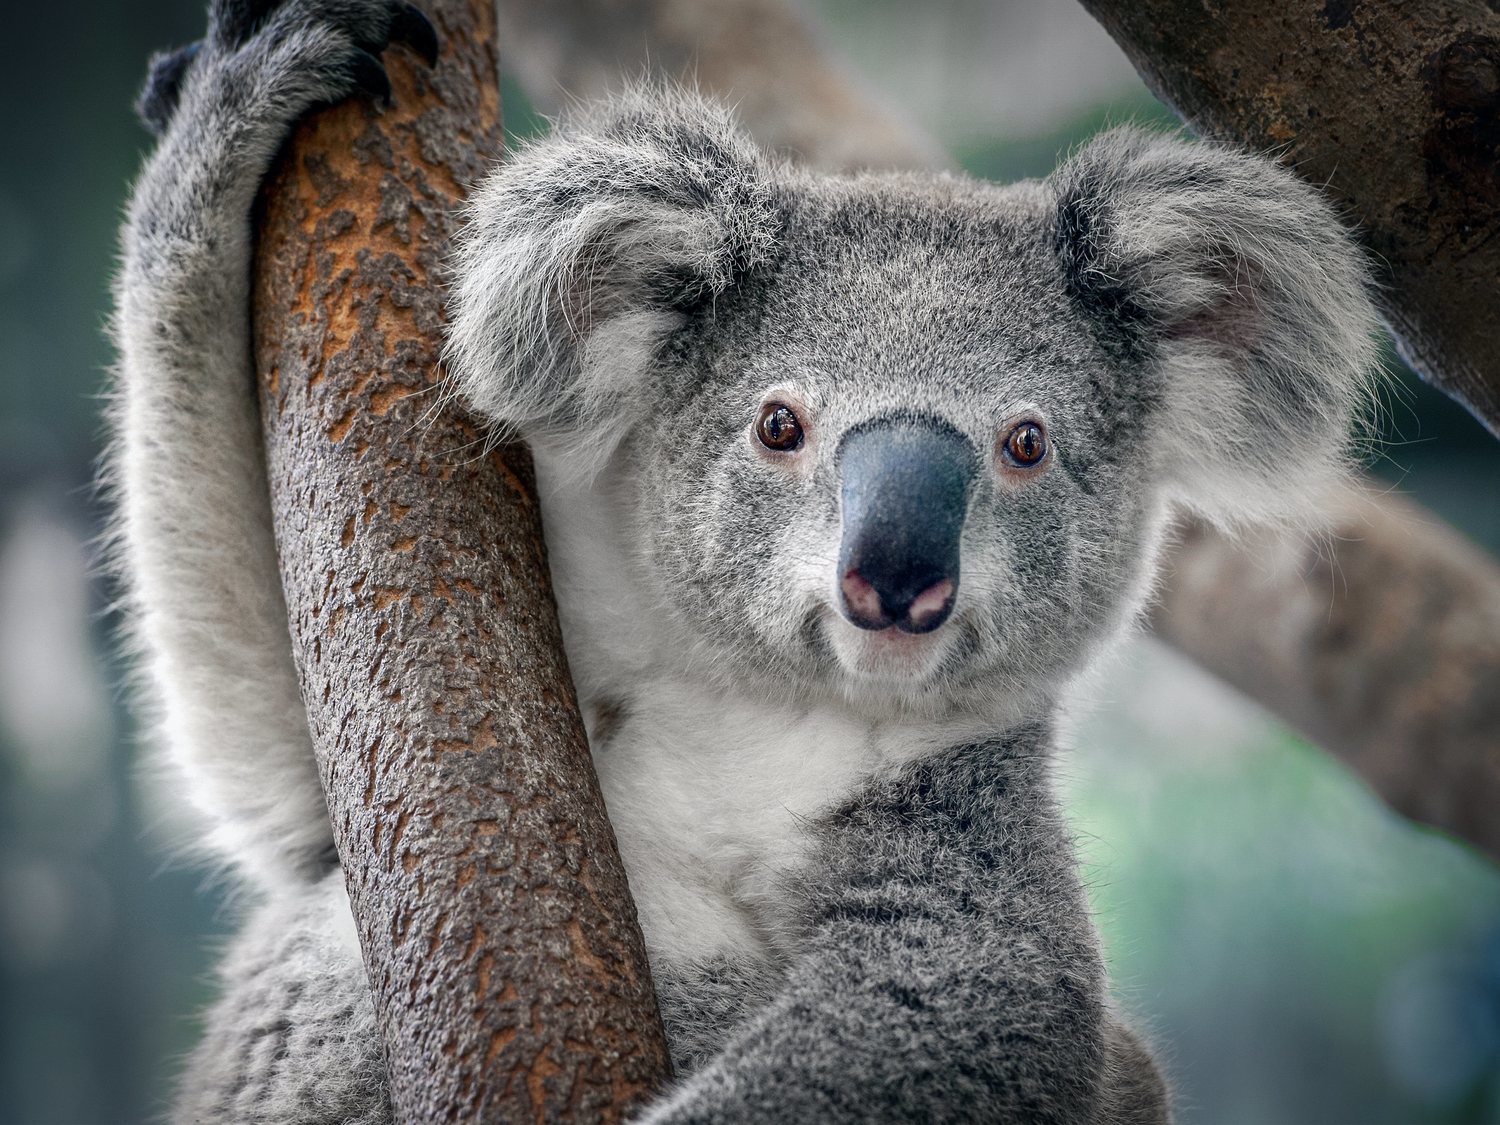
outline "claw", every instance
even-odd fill
[[[390,24],[390,37],[392,41],[404,43],[414,51],[431,67],[436,65],[440,48],[439,37],[432,23],[423,11],[413,5],[403,3],[398,6]]]
[[[392,87],[384,66],[376,56],[364,50],[358,50],[354,53],[350,66],[351,77],[358,85],[376,99],[381,106],[388,107],[392,99]]]

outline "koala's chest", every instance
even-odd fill
[[[719,957],[735,960],[770,957],[790,939],[793,920],[785,892],[786,877],[810,858],[815,820],[887,763],[907,757],[908,748],[877,727],[836,714],[802,711],[783,715],[752,700],[712,696],[670,677],[637,685],[630,695],[583,700],[596,764],[653,962],[683,964]]]

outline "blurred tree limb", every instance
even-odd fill
[[[1500,850],[1500,565],[1453,530],[1408,500],[1373,493],[1348,498],[1333,515],[1334,538],[1327,540],[1261,534],[1233,541],[1201,525],[1189,527],[1173,559],[1173,572],[1152,617],[1158,634],[1260,702],[1316,742],[1336,752],[1399,812],[1465,837],[1495,856]]]
[[[481,431],[456,406],[432,410],[445,302],[440,278],[458,202],[500,151],[500,123],[491,0],[428,0],[444,49],[430,72],[401,48],[387,52],[395,102],[383,113],[358,98],[316,114],[298,128],[265,190],[256,252],[255,341],[275,529],[302,692],[382,1033],[395,1117],[399,1122],[621,1120],[644,1103],[669,1073],[668,1061],[640,932],[585,741],[551,598],[528,454],[516,445],[473,457]]]
[[[1260,537],[1236,543],[1201,523],[1189,525],[1171,558],[1154,624],[1160,636],[1350,763],[1395,808],[1500,855],[1500,567],[1434,516],[1373,490],[1333,514],[1331,539],[1310,544]],[[1464,14],[1475,36],[1456,26],[1419,77],[1409,56],[1390,57],[1393,15],[1410,7],[1338,2],[1277,5],[1188,5],[1179,0],[1085,0],[1097,15],[1109,8],[1133,56],[1168,101],[1189,110],[1225,91],[1248,102],[1241,124],[1227,109],[1207,118],[1215,134],[1257,147],[1287,144],[1298,161],[1313,159],[1298,137],[1425,124],[1444,183],[1423,186],[1409,160],[1398,174],[1374,139],[1346,143],[1334,156],[1346,181],[1369,185],[1344,198],[1355,221],[1390,232],[1382,252],[1408,246],[1403,285],[1390,291],[1388,312],[1415,360],[1494,422],[1500,341],[1496,326],[1495,149],[1499,116],[1480,117],[1472,105],[1496,93],[1495,42],[1477,31],[1498,21],[1481,3],[1437,4],[1434,10]],[[877,104],[784,0],[498,0],[499,21],[525,64],[518,71],[529,96],[547,112],[561,108],[562,96],[594,97],[648,67],[690,80],[737,103],[741,119],[760,140],[824,168],[933,166],[946,163],[932,139]],[[1366,58],[1376,74],[1400,69],[1403,94],[1426,90],[1419,111],[1385,112],[1386,94],[1344,72],[1336,96],[1320,97],[1318,58],[1286,43],[1287,23],[1315,11],[1331,13],[1318,32],[1342,37],[1334,56]],[[1180,20],[1200,37],[1151,32],[1153,17],[1191,8]],[[1231,73],[1249,55],[1263,89]],[[1464,233],[1462,223],[1485,218],[1487,237]],[[1299,166],[1321,182],[1330,169],[1321,161]],[[1180,83],[1194,91],[1191,103],[1176,93]],[[1275,41],[1257,39],[1271,23]]]
[[[596,98],[620,87],[622,82],[653,72],[692,82],[733,101],[739,117],[764,146],[796,154],[827,170],[850,170],[866,166],[925,169],[950,163],[940,145],[900,117],[833,56],[798,10],[783,0],[499,0],[496,7],[505,42],[518,45],[505,59],[533,104],[546,113],[558,113],[570,98]]]

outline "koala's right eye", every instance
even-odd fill
[[[1033,421],[1026,421],[1015,427],[1008,436],[1005,445],[1006,452],[1014,463],[1021,468],[1032,468],[1038,465],[1047,454],[1047,442],[1044,430],[1039,424]]]
[[[779,452],[792,452],[803,444],[803,428],[794,411],[784,403],[771,402],[763,406],[756,425],[756,435],[762,445],[771,450]]]

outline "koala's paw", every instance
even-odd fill
[[[200,50],[188,49],[156,59],[140,108],[147,121],[166,125],[183,97],[184,75],[190,83],[195,72],[203,71],[204,102],[215,111],[270,124],[292,120],[316,105],[334,103],[361,89],[385,105],[391,100],[391,85],[380,55],[391,44],[405,44],[430,66],[436,64],[440,45],[434,26],[420,9],[400,0],[215,0],[211,10],[209,31]]]
[[[380,54],[392,43],[405,43],[430,65],[436,64],[439,48],[437,33],[426,16],[416,7],[398,0],[291,0],[279,4],[238,0],[219,0],[211,16],[210,38],[221,50],[234,55],[261,92],[287,104],[305,102],[298,111],[320,102],[334,102],[361,88],[385,105],[390,102],[391,86]]]

